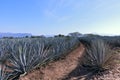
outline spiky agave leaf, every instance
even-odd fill
[[[0,64],[0,80],[8,80],[8,76],[6,71],[6,67],[4,65]]]
[[[9,68],[7,68],[7,64],[6,61],[7,63],[7,58],[5,54],[5,57],[0,56],[0,80],[8,80],[10,75],[11,75],[9,72]]]

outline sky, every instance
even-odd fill
[[[31,33],[35,35],[42,35],[61,34],[67,34],[73,32],[79,32],[84,34],[86,33],[105,34],[109,34],[120,35],[120,0],[0,0],[0,32],[4,32],[21,33]]]

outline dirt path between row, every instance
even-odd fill
[[[81,46],[80,46],[76,49],[70,53],[63,59],[49,64],[44,68],[43,69],[39,69],[35,70],[30,73],[27,73],[29,74],[25,76],[20,78],[20,80],[60,80],[65,76],[67,75],[73,70],[77,67],[79,60],[79,59],[81,56],[84,50],[84,48],[82,44]]]

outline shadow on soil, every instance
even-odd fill
[[[77,68],[76,68],[64,78],[61,80],[93,80],[94,77],[98,78],[97,77],[98,75],[101,76],[104,74],[102,72],[98,73],[97,71],[92,71],[87,69],[83,67],[78,66]],[[104,72],[104,71],[103,70],[103,72]]]
[[[74,79],[72,80],[81,80],[79,79],[90,80],[91,79],[93,74],[89,71],[88,71],[84,68],[79,66],[70,73],[63,79],[61,80],[71,80],[72,78],[76,78]]]

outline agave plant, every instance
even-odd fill
[[[18,78],[21,74],[25,74],[35,67],[39,64],[41,64],[46,60],[47,56],[47,55],[49,52],[49,50],[45,50],[44,48],[44,44],[40,44],[39,41],[37,44],[37,42],[33,44],[32,45],[30,41],[25,42],[27,41],[19,41],[14,44],[11,44],[11,53],[9,61],[10,61],[11,65],[10,66],[6,66],[13,70],[12,75],[13,77]]]
[[[102,41],[104,40],[96,39],[91,41],[91,46],[87,48],[86,48],[85,52],[82,57],[81,60],[81,62],[82,66],[87,67],[87,68],[96,72],[97,71],[98,72],[99,71],[103,71],[107,69],[109,69],[109,62],[113,61],[111,60],[114,55],[113,51],[110,49],[109,45],[104,42]]]

